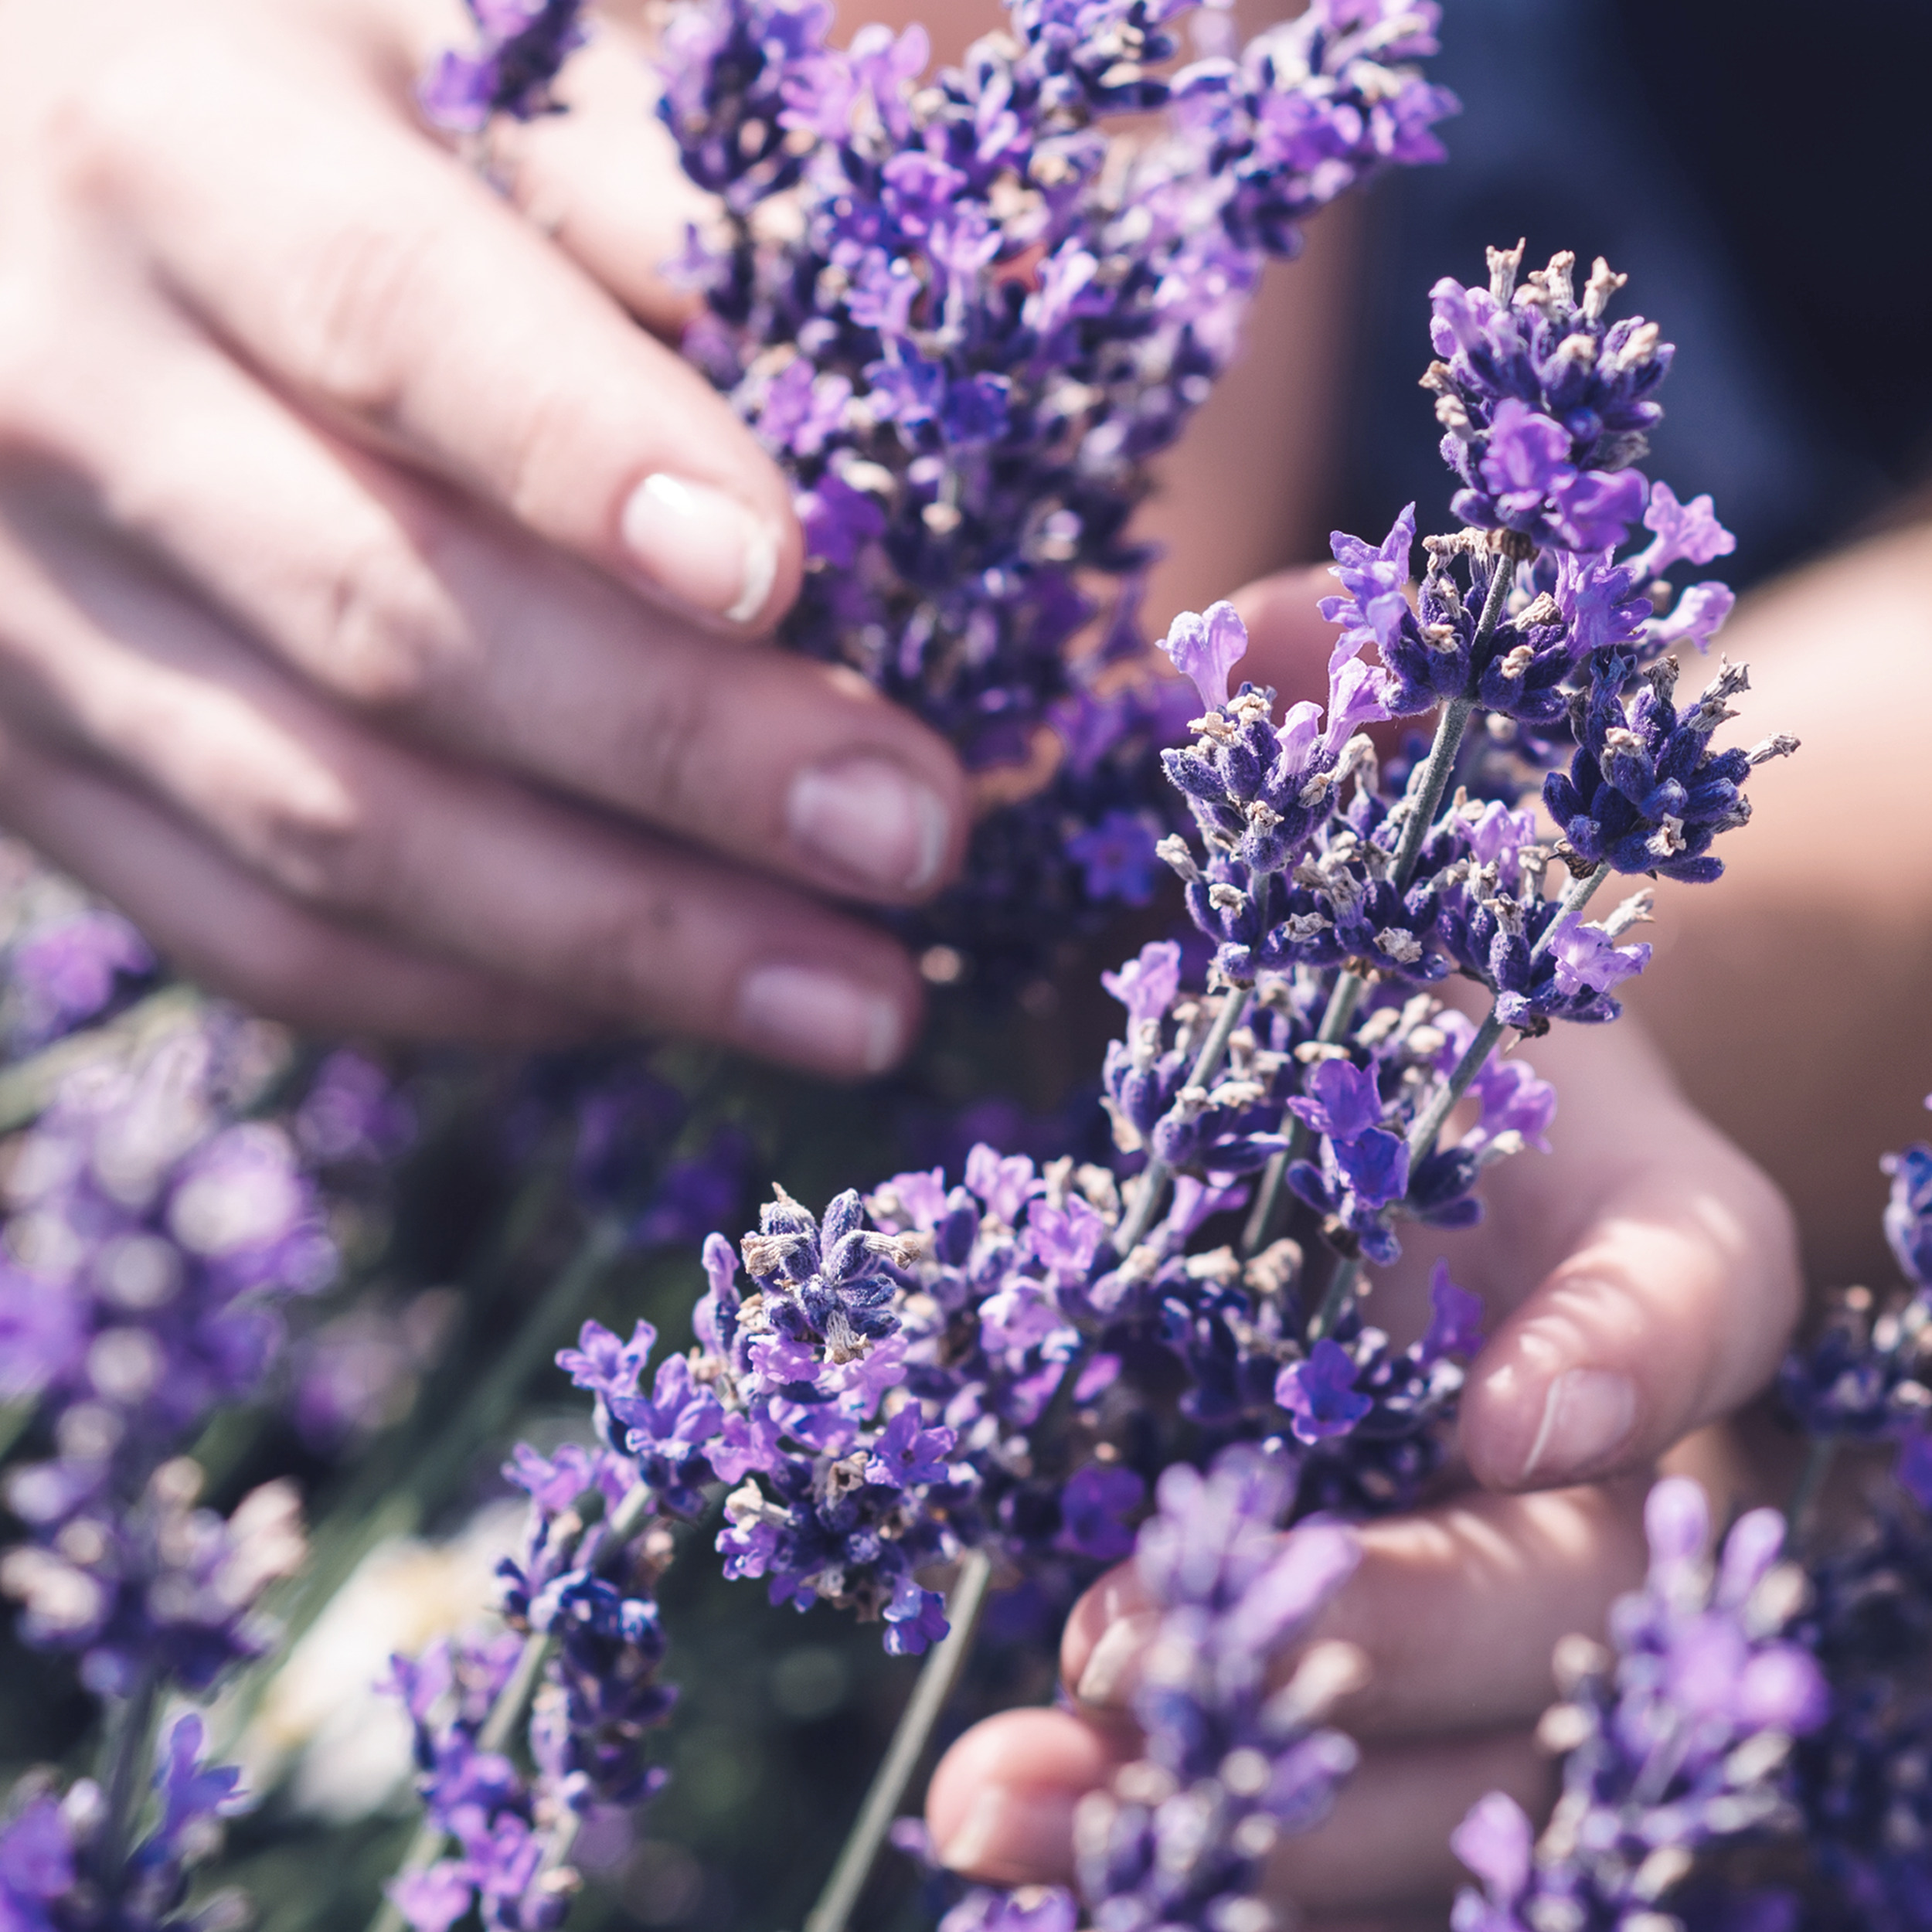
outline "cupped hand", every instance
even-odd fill
[[[1551,1651],[1571,1631],[1601,1634],[1607,1603],[1642,1574],[1641,1506],[1651,1465],[1679,1440],[1743,1405],[1772,1374],[1798,1312],[1799,1284],[1791,1218],[1771,1184],[1681,1099],[1655,1051],[1628,1021],[1611,1028],[1564,1028],[1521,1050],[1561,1097],[1547,1154],[1529,1151],[1489,1172],[1484,1223],[1455,1236],[1405,1226],[1403,1261],[1376,1285],[1369,1315],[1403,1342],[1421,1331],[1426,1268],[1438,1253],[1486,1303],[1489,1339],[1471,1369],[1461,1417],[1458,1474],[1429,1508],[1362,1528],[1363,1562],[1308,1640],[1346,1639],[1366,1654],[1370,1675],[1334,1715],[1365,1747],[1362,1764],[1328,1825],[1281,1847],[1270,1867],[1269,1889],[1318,1922],[1385,1928],[1440,1906],[1455,1883],[1447,1835],[1476,1798],[1500,1787],[1534,1811],[1547,1801],[1552,1773],[1532,1740],[1536,1719],[1553,1699]],[[1138,1753],[1129,1715],[1140,1655],[1155,1622],[1128,1565],[1110,1573],[1075,1608],[1061,1662],[1069,1708],[1007,1713],[969,1731],[937,1770],[927,1816],[942,1856],[956,1869],[1002,1883],[1064,1880],[1070,1872],[1071,1817],[1077,1798]]]
[[[580,111],[518,136],[498,153],[521,209],[420,125],[410,83],[433,49],[468,38],[461,9],[443,0],[0,1],[0,815],[123,907],[189,971],[267,1012],[310,1024],[404,1034],[532,1036],[628,1022],[673,1026],[842,1075],[879,1070],[910,1036],[917,976],[889,939],[828,901],[914,901],[944,881],[964,842],[964,781],[944,744],[855,678],[758,643],[796,594],[801,545],[783,479],[704,380],[634,320],[672,326],[682,302],[652,267],[673,252],[692,199],[651,117],[641,47],[613,27],[566,80]]]

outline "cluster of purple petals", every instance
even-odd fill
[[[473,50],[441,52],[417,86],[417,100],[430,123],[454,134],[480,133],[498,114],[526,119],[554,111],[552,87],[568,56],[584,42],[583,0],[464,0],[479,40]]]
[[[597,1394],[599,1432],[674,1513],[696,1515],[710,1480],[729,1485],[719,1544],[729,1574],[766,1579],[774,1603],[829,1601],[885,1623],[888,1650],[915,1654],[945,1631],[943,1602],[920,1576],[972,1547],[987,1547],[1063,1597],[1125,1553],[1147,1492],[1144,1473],[1199,1447],[1245,1439],[1271,1442],[1298,1513],[1343,1506],[1363,1515],[1404,1506],[1440,1464],[1442,1434],[1479,1337],[1477,1304],[1440,1273],[1429,1332],[1406,1349],[1354,1320],[1311,1352],[1303,1336],[1291,1243],[1241,1264],[1227,1247],[1191,1252],[1202,1225],[1240,1202],[1239,1189],[1185,1174],[1165,1216],[1123,1256],[1113,1239],[1121,1213],[1118,1179],[1109,1169],[1002,1156],[979,1146],[955,1187],[938,1170],[895,1175],[866,1200],[842,1195],[819,1218],[781,1192],[736,1254],[715,1235],[705,1248],[710,1288],[696,1310],[697,1350],[662,1362],[646,1387],[647,1328],[626,1345],[594,1325],[564,1365]]]
[[[32,1052],[73,1031],[101,1019],[126,999],[152,984],[159,962],[140,934],[121,916],[101,908],[90,908],[36,924],[9,947],[5,961],[9,1043],[16,1050]]]
[[[1675,355],[1655,325],[1635,316],[1611,321],[1607,310],[1624,280],[1599,259],[1578,301],[1571,254],[1559,253],[1518,287],[1520,247],[1489,250],[1490,285],[1470,288],[1446,277],[1431,291],[1433,345],[1437,356],[1423,381],[1436,395],[1444,460],[1464,484],[1452,506],[1463,522],[1481,529],[1512,532],[1538,548],[1596,553],[1617,548],[1646,505],[1647,481],[1633,466],[1643,459],[1662,410],[1653,397]]]
[[[202,1687],[233,1658],[254,1655],[263,1641],[250,1612],[261,1587],[301,1557],[292,1498],[280,1488],[260,1492],[226,1522],[195,1506],[199,1475],[177,1451],[218,1406],[257,1395],[283,1339],[280,1304],[321,1287],[335,1267],[315,1185],[290,1134],[268,1121],[233,1120],[226,1090],[243,1035],[217,1015],[176,1029],[128,1060],[97,1063],[73,1078],[19,1146],[10,1173],[7,1263],[0,1273],[0,1396],[32,1403],[51,1455],[17,1465],[7,1478],[6,1504],[31,1536],[5,1558],[5,1587],[23,1603],[22,1633],[32,1645],[79,1654],[85,1679],[98,1694],[119,1694],[154,1669]]]
[[[567,1444],[549,1458],[521,1444],[504,1474],[531,1499],[522,1547],[499,1565],[499,1607],[509,1628],[497,1638],[439,1644],[416,1662],[394,1659],[391,1684],[413,1722],[420,1791],[430,1820],[454,1841],[452,1852],[393,1882],[390,1896],[416,1932],[444,1932],[474,1906],[500,1932],[547,1932],[562,1921],[580,1882],[568,1856],[579,1823],[604,1811],[633,1809],[656,1794],[668,1774],[648,1757],[651,1734],[669,1717],[676,1692],[658,1678],[666,1648],[654,1587],[671,1553],[669,1535],[629,1458],[606,1444],[591,1449]],[[560,1359],[589,1386],[613,1389],[618,1400],[634,1398],[650,1344],[645,1335],[631,1355],[594,1325],[584,1332],[585,1350]],[[487,1732],[527,1645],[543,1643],[548,1651],[529,1713],[504,1728],[526,1738],[534,1774],[526,1776]]]
[[[1143,1588],[1162,1613],[1134,1704],[1145,1754],[1082,1801],[1075,1817],[1076,1875],[1094,1923],[1113,1932],[1194,1926],[1213,1932],[1251,1920],[1262,1863],[1280,1838],[1311,1830],[1328,1815],[1338,1788],[1357,1761],[1354,1743],[1320,1721],[1337,1694],[1359,1681],[1359,1658],[1345,1645],[1316,1645],[1284,1687],[1269,1691],[1270,1661],[1301,1639],[1352,1572],[1359,1553],[1345,1529],[1327,1525],[1278,1533],[1296,1493],[1294,1475],[1278,1458],[1243,1447],[1225,1451],[1205,1476],[1183,1463],[1163,1472],[1156,1509],[1138,1536],[1134,1564]]]
[[[1645,1511],[1651,1560],[1646,1584],[1612,1607],[1609,1648],[1570,1639],[1557,1655],[1566,1699],[1545,1717],[1543,1741],[1564,1752],[1563,1794],[1540,1838],[1513,1799],[1493,1793],[1472,1811],[1454,1837],[1454,1848],[1480,1883],[1460,1896],[1451,1920],[1456,1932],[1538,1932],[1556,1925],[1595,1932],[1641,1925],[1684,1929],[1679,1902],[1694,1893],[1701,1860],[1790,1833],[1800,1821],[1794,1800],[1794,1743],[1820,1730],[1832,1704],[1818,1659],[1792,1628],[1806,1595],[1802,1573],[1781,1560],[1785,1525],[1777,1512],[1756,1511],[1739,1519],[1713,1560],[1707,1504],[1694,1481],[1672,1478],[1653,1489]]]
[[[0,1825],[0,1923],[9,1932],[154,1932],[196,1923],[184,1910],[193,1866],[207,1857],[219,1838],[219,1821],[240,1808],[240,1772],[202,1762],[203,1721],[192,1713],[175,1719],[160,1744],[153,1779],[153,1825],[114,1872],[102,1869],[107,1805],[100,1789],[92,1780],[80,1780],[60,1795],[39,1779],[24,1781],[11,1795]]]
[[[783,635],[797,649],[852,665],[954,740],[970,767],[1025,767],[1051,745],[1063,767],[1046,809],[1026,810],[974,852],[964,897],[1023,927],[1026,910],[1009,896],[1043,872],[1083,915],[1097,903],[1138,903],[1151,889],[1149,794],[1090,781],[1108,766],[1134,776],[1138,706],[1110,701],[1148,665],[1134,615],[1148,551],[1128,532],[1153,455],[1171,444],[1226,364],[1265,256],[1293,253],[1306,216],[1381,168],[1441,158],[1429,128],[1454,107],[1409,63],[1434,51],[1436,8],[1383,0],[1323,0],[1244,50],[1163,76],[1187,1],[1110,0],[1073,9],[1017,0],[1008,33],[977,42],[961,65],[929,77],[924,30],[865,28],[844,50],[826,44],[832,9],[815,0],[709,0],[679,8],[665,33],[662,111],[692,179],[723,199],[718,230],[693,237],[681,267],[709,304],[688,345],[794,478],[807,538],[808,577]],[[1107,116],[1165,109],[1168,125],[1120,175],[1107,164]],[[1111,576],[1121,585],[1096,646],[1084,645],[1100,611],[1086,586]]]

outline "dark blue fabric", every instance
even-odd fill
[[[1741,585],[1842,536],[1932,467],[1932,120],[1923,100],[1932,61],[1932,4],[1920,0],[1448,0],[1437,74],[1462,96],[1465,114],[1446,126],[1450,164],[1390,179],[1376,191],[1342,513],[1347,528],[1379,531],[1402,500],[1419,498],[1425,528],[1445,519],[1451,481],[1437,459],[1430,397],[1414,384],[1428,359],[1426,291],[1440,274],[1481,280],[1485,245],[1527,236],[1532,261],[1572,247],[1583,271],[1599,253],[1632,278],[1620,311],[1655,316],[1680,347],[1653,469],[1685,496],[1709,489],[1740,543],[1725,573]]]

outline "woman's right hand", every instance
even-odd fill
[[[956,866],[966,830],[964,783],[946,745],[855,677],[758,643],[796,594],[801,548],[784,481],[722,400],[634,317],[672,330],[683,301],[655,276],[693,202],[652,119],[641,45],[613,27],[567,78],[578,111],[514,137],[519,212],[420,124],[410,83],[431,51],[467,38],[461,10],[441,0],[0,1],[0,816],[123,908],[189,971],[264,1011],[321,1027],[402,1034],[546,1036],[614,1022],[672,1026],[838,1075],[879,1070],[910,1038],[917,977],[891,940],[827,901],[915,901]]]

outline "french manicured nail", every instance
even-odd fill
[[[1522,1468],[1520,1480],[1553,1482],[1587,1475],[1611,1458],[1632,1434],[1638,1416],[1637,1394],[1633,1383],[1621,1373],[1593,1369],[1571,1369],[1557,1377],[1549,1389],[1539,1427]]]
[[[777,572],[777,535],[747,507],[722,491],[665,473],[648,475],[633,492],[621,512],[621,533],[627,549],[655,584],[689,605],[740,624],[759,615],[769,598]]]
[[[992,1784],[980,1791],[961,1825],[939,1848],[940,1862],[947,1868],[1009,1884],[1063,1877],[1070,1867],[1075,1798],[1072,1794],[1050,1788],[1018,1790]]]
[[[1140,1662],[1158,1631],[1163,1614],[1158,1611],[1145,1611],[1119,1618],[1109,1624],[1094,1647],[1075,1692],[1077,1702],[1091,1706],[1121,1706],[1138,1677]]]
[[[894,893],[919,893],[935,882],[951,842],[950,815],[937,794],[887,759],[861,756],[807,769],[794,778],[787,803],[787,828],[796,844],[876,889]]]
[[[755,968],[742,981],[739,997],[740,1020],[747,1033],[775,1052],[818,1064],[875,1074],[895,1062],[903,1043],[903,1024],[898,1005],[884,994],[862,987],[832,971],[790,964],[775,964]]]

